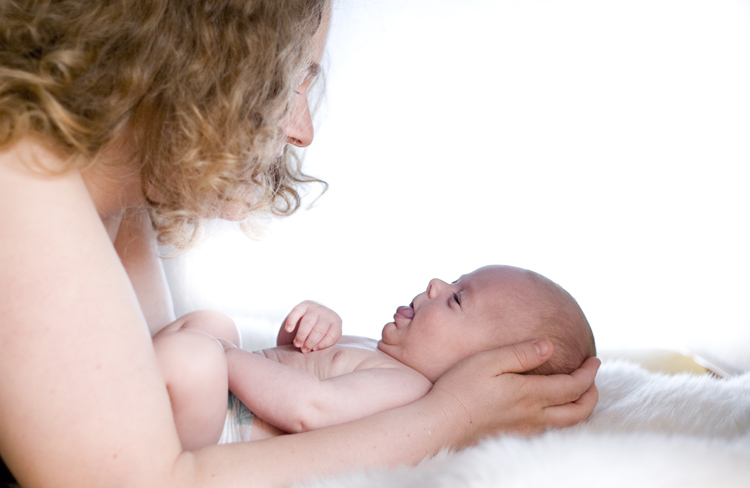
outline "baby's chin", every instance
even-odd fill
[[[393,347],[394,348],[398,346],[389,342],[386,338],[386,334],[383,334],[380,340],[377,341],[377,349],[391,356],[392,356]],[[386,327],[393,324],[386,324]],[[385,327],[384,330],[385,332]]]
[[[383,328],[381,334],[381,338],[378,342],[378,348],[382,350],[381,344],[385,347],[397,345],[398,341],[396,335],[398,331],[397,325],[393,322],[388,322]]]

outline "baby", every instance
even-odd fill
[[[529,373],[544,374],[571,373],[587,358],[596,355],[594,338],[587,320],[575,300],[561,287],[535,272],[508,266],[486,266],[467,274],[450,284],[437,279],[431,280],[425,292],[416,296],[410,305],[398,307],[393,320],[384,326],[380,340],[345,335],[333,345],[304,353],[292,344],[250,353],[235,346],[236,340],[219,337],[225,349],[229,395],[229,412],[224,407],[227,397],[211,398],[196,388],[172,388],[166,375],[181,440],[186,448],[195,448],[207,443],[255,440],[285,433],[300,432],[345,422],[410,403],[425,395],[440,376],[464,358],[482,351],[534,339],[548,339],[553,345],[554,353],[547,362]],[[304,302],[301,313],[298,306],[292,321],[287,319],[280,333],[280,342],[294,339],[299,328],[303,336],[309,334],[309,325],[297,327],[307,314],[335,330],[341,321],[333,311],[313,302]],[[202,420],[181,430],[179,404],[205,411]],[[183,322],[178,329],[204,329],[216,335],[217,328],[195,319]],[[160,348],[156,348],[160,361],[167,359],[167,369],[175,367],[179,359],[161,357]],[[308,350],[303,337],[294,342]],[[179,390],[184,391],[185,398],[174,398]]]

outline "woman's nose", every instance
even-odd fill
[[[296,96],[302,100],[297,101],[291,112],[289,120],[285,128],[286,142],[301,148],[309,146],[312,142],[314,137],[314,132],[311,114],[309,108],[306,97],[301,94]]]
[[[429,283],[427,289],[427,294],[430,299],[432,299],[438,296],[442,290],[443,290],[450,286],[445,282],[439,279],[432,279]]]

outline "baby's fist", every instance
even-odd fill
[[[277,345],[292,344],[304,353],[329,347],[336,343],[342,335],[342,320],[334,311],[314,301],[304,301],[293,308],[283,323],[277,339]]]

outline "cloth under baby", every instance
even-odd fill
[[[247,441],[251,441],[251,436],[252,426],[255,416],[231,391],[228,395],[227,413],[222,433],[218,444]]]

